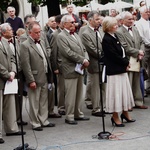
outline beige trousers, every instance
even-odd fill
[[[29,88],[28,89],[29,102],[30,112],[31,123],[33,128],[40,127],[42,125],[47,125],[49,124],[48,117],[48,106],[47,108],[48,104],[48,84],[46,83],[45,85],[40,87],[38,85],[37,88],[34,90],[33,90]]]
[[[70,121],[72,121],[75,119],[73,118],[84,117],[83,111],[82,113],[81,111],[81,107],[83,100],[83,78],[81,75],[80,77],[72,79],[67,79],[63,80],[65,81],[65,103],[66,115],[66,119]]]

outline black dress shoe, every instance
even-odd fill
[[[41,127],[35,127],[37,128],[33,128],[33,130],[38,131],[43,131],[43,128]]]
[[[81,118],[74,118],[75,120],[80,121],[87,121],[91,119],[88,117],[83,117]]]
[[[93,108],[92,104],[88,105],[87,106],[88,109],[93,109]]]
[[[28,122],[22,121],[22,125],[28,125]],[[21,125],[21,122],[17,122],[18,125]]]
[[[121,127],[125,127],[125,125],[121,123],[122,124],[118,124],[114,121],[113,117],[111,118],[112,126]]]
[[[24,135],[27,133],[25,132],[22,133],[21,131],[17,131],[19,132],[11,133],[6,133],[6,136],[18,136],[23,134]]]
[[[0,144],[3,144],[5,142],[1,137],[0,140]]]
[[[148,109],[148,107],[143,105],[141,106],[137,106],[137,105],[133,108],[144,109]]]
[[[70,121],[66,119],[65,118],[65,123],[73,125],[77,125],[78,124],[77,121],[73,120],[74,121]]]
[[[44,125],[43,127],[55,127],[55,124],[53,123],[49,123],[48,125]]]
[[[49,113],[48,118],[59,118],[63,117],[59,114],[53,113],[55,114],[50,114]]]
[[[66,112],[64,110],[60,110],[57,112],[61,115],[66,115]]]
[[[109,112],[108,112],[104,111],[104,114],[114,114]]]
[[[120,116],[123,124],[123,119],[127,121],[125,122],[131,123],[137,121],[135,119],[131,119],[131,120],[127,118],[124,114],[120,114],[122,115]]]
[[[101,112],[93,112],[92,115],[98,117],[105,117],[105,114]]]

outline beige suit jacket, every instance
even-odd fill
[[[88,55],[87,57],[86,52],[84,45],[82,43],[80,38],[76,33],[74,34],[75,38],[72,36],[64,29],[58,36],[57,44],[59,49],[62,60],[61,65],[62,69],[62,73],[65,79],[66,78],[76,78],[80,76],[80,74],[76,72],[75,71],[75,67],[77,63],[78,63],[82,64],[85,58],[88,59]]]
[[[51,70],[49,58],[50,49],[48,46],[46,49],[44,41],[41,40],[41,44],[40,44],[42,48],[46,59],[48,64],[48,74],[46,77],[45,70],[43,63],[43,58],[38,49],[36,45],[33,40],[29,37],[27,37],[29,38],[20,45],[20,50],[21,64],[25,77],[27,84],[31,83],[32,82],[37,82],[35,83],[39,86],[43,86],[45,83],[50,82],[51,82],[52,78],[51,80],[52,75]]]
[[[140,50],[144,50],[144,44],[142,39],[136,27],[133,26],[132,28],[133,38],[130,34],[126,29],[126,28],[122,26],[118,29],[117,33],[116,33],[121,43],[125,49],[126,51],[126,53],[128,57],[131,56],[137,58],[139,51]]]
[[[0,42],[0,89],[1,91],[4,87],[5,82],[10,78],[10,76],[9,72],[13,71],[16,72],[16,67],[14,58],[12,53],[10,49],[9,42],[8,44],[7,40],[2,37],[1,41]]]
[[[82,32],[81,38],[84,45],[86,49],[86,50],[88,53],[90,61],[90,65],[88,67],[88,72],[91,73],[95,73],[99,72],[98,62],[98,58],[102,57],[101,56],[102,50],[102,44],[101,46],[102,39],[104,35],[103,31],[100,28],[99,31],[98,30],[100,37],[98,37],[98,42],[96,39],[96,32],[95,32],[89,27],[87,27],[83,33]],[[97,48],[97,41],[98,43],[98,51]],[[99,57],[98,55],[99,53]]]

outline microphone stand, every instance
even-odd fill
[[[23,128],[22,113],[22,108],[21,110],[22,106],[22,101],[21,103],[22,99],[21,93],[19,87],[21,86],[19,86],[21,81],[20,80],[18,66],[17,54],[16,43],[15,36],[13,36],[13,41],[15,52],[15,56],[16,70],[16,77],[18,81],[18,92],[16,96],[17,98],[18,103],[19,101],[19,107],[20,111],[19,109],[20,116],[21,126],[21,131],[22,135],[21,133],[22,142],[22,146],[19,146],[13,150],[35,150],[33,149],[28,148],[29,144],[28,143],[24,143],[24,139]]]
[[[111,134],[110,132],[106,131],[105,130],[105,125],[104,116],[105,114],[103,108],[103,102],[102,87],[102,83],[103,85],[102,80],[102,71],[100,66],[102,66],[103,69],[104,65],[104,62],[102,61],[102,57],[99,56],[99,52],[98,41],[98,34],[96,30],[96,39],[97,49],[98,61],[99,75],[99,79],[100,93],[100,99],[101,105],[102,119],[103,127],[103,131],[99,133],[98,134],[99,139],[108,139]]]

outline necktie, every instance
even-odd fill
[[[75,35],[73,34],[75,33],[70,31],[70,35]]]
[[[14,42],[12,40],[11,38],[9,41],[8,39],[8,42],[9,44]]]
[[[98,28],[94,28],[94,32],[98,31]]]
[[[35,40],[34,43],[37,44],[37,43],[40,44],[40,40]]]
[[[131,30],[132,32],[132,27],[129,27],[128,30],[129,32]]]

